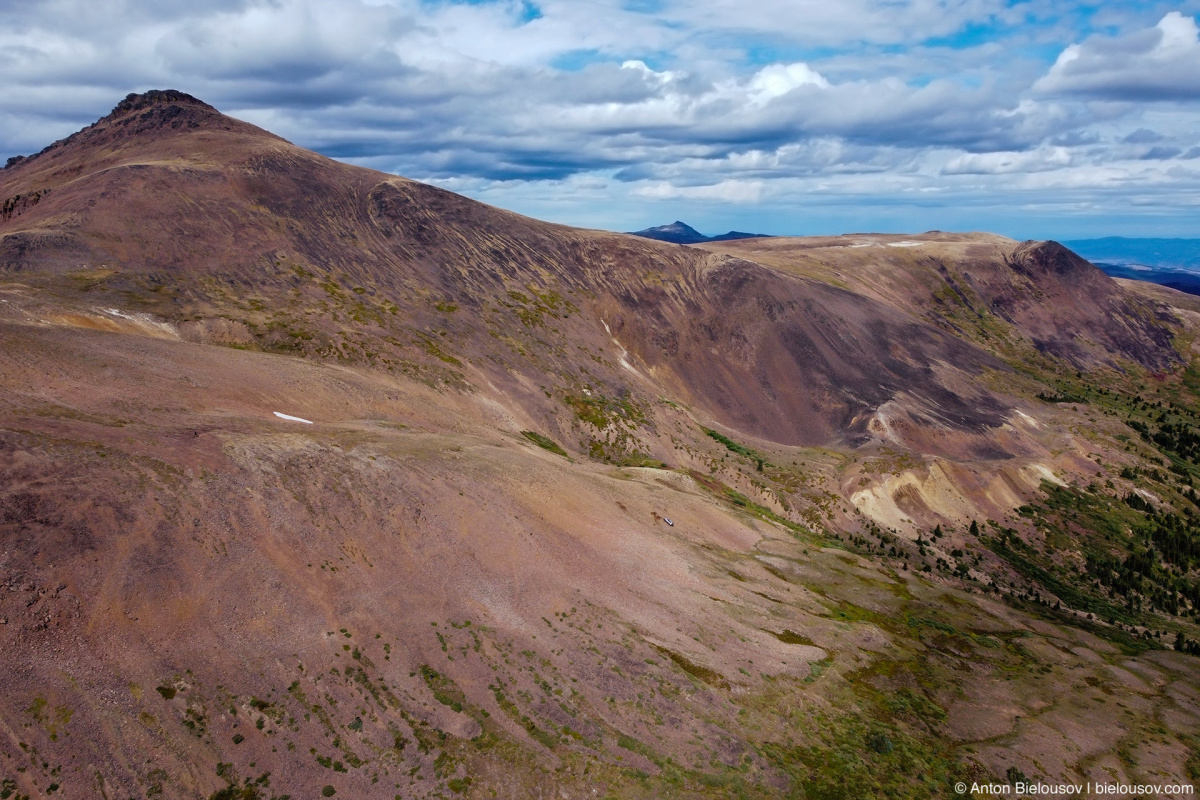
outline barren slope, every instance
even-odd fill
[[[1170,346],[1169,313],[1159,304],[1140,301],[1092,265],[1055,242],[1018,242],[990,234],[952,234],[933,232],[912,236],[852,234],[840,237],[771,238],[705,244],[703,249],[736,255],[794,273],[819,277],[911,312],[916,311],[933,324],[993,349],[1017,354],[1023,345],[1087,369],[1123,358],[1153,369],[1166,369],[1179,362]]]
[[[1197,762],[1200,709],[1195,657],[1170,648],[1176,634],[1196,639],[1196,563],[1187,561],[1199,469],[1186,432],[1200,417],[1190,360],[1197,319],[1167,296],[1140,299],[1056,247],[940,234],[852,249],[824,242],[737,243],[735,256],[540,223],[421,184],[325,160],[176,92],[132,96],[94,126],[0,172],[0,482],[0,789],[11,796],[208,798],[337,797],[946,797],[957,780],[1000,780],[1010,767],[1042,780],[1180,781]],[[1153,539],[1178,517],[1174,550]]]
[[[901,392],[913,392],[942,406],[950,423],[969,430],[999,423],[1000,402],[956,393],[938,371],[945,364],[972,375],[997,361],[907,315],[822,283],[788,278],[761,266],[628,236],[566,229],[491,208],[435,188],[331,161],[226,117],[187,96],[168,94],[130,99],[90,129],[0,173],[0,196],[37,199],[0,224],[0,264],[22,274],[70,276],[96,305],[128,301],[173,322],[189,322],[199,338],[232,338],[264,348],[376,363],[520,392],[514,380],[572,394],[593,379],[614,395],[640,385],[638,372],[652,372],[651,382],[729,426],[789,443],[816,444],[862,430],[873,409]],[[598,361],[580,363],[581,347]]]

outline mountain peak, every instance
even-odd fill
[[[280,139],[275,135],[225,115],[214,107],[185,92],[168,89],[129,94],[114,107],[110,113],[77,132],[48,146],[32,156],[15,156],[8,159],[5,168],[20,166],[53,152],[62,152],[67,145],[78,143],[100,146],[110,146],[120,140],[151,138],[164,134],[203,130],[238,131]]]
[[[669,224],[645,229],[631,233],[641,237],[681,244],[689,244],[707,241],[710,238],[700,233],[690,226],[679,220]]]
[[[158,131],[194,129],[202,127],[226,127],[231,120],[214,107],[189,94],[175,90],[151,90],[140,94],[131,93],[118,103],[109,114],[79,133],[87,134],[98,129],[127,134],[143,134]]]
[[[684,222],[677,220],[670,224],[650,228],[630,233],[635,236],[680,244],[694,244],[707,242],[724,241],[736,239],[765,237],[767,235],[733,231],[717,236],[705,236]]]
[[[130,93],[116,105],[110,114],[105,117],[100,121],[113,120],[136,111],[167,105],[193,106],[210,111],[219,113],[214,107],[189,94],[176,90],[152,90],[142,93]]]

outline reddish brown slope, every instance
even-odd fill
[[[909,313],[915,313],[939,327],[1010,356],[1026,358],[1033,349],[1084,369],[1125,360],[1154,370],[1173,369],[1181,362],[1172,345],[1172,331],[1177,322],[1163,304],[1146,301],[1127,291],[1088,262],[1055,242],[1019,242],[989,234],[951,234],[935,232],[911,236],[854,234],[840,237],[776,238],[703,244],[704,249],[743,257],[793,273],[832,281]]]
[[[1130,775],[1183,774],[1187,735],[1200,727],[1193,659],[1161,651],[1133,659],[1091,634],[1034,619],[979,594],[924,581],[894,561],[881,565],[725,506],[685,474],[564,461],[507,432],[506,412],[482,393],[440,392],[402,378],[283,356],[4,318],[0,330],[0,777],[2,789],[33,796],[211,800],[319,797],[324,785],[356,798],[514,797],[727,797],[731,786],[750,799],[831,795],[853,774],[895,797],[975,775],[1001,777],[1011,764],[1058,780],[1107,774],[1094,761],[1137,745],[1149,725],[1165,746],[1144,754]],[[865,747],[863,730],[877,731],[905,748],[892,759]],[[802,468],[810,479],[837,478],[828,460]],[[1094,727],[1081,754],[1077,730],[1081,717]],[[313,427],[277,419],[276,410],[315,420]]]
[[[940,567],[945,559],[1028,592],[1024,583],[966,533],[969,518],[1004,518],[1045,477],[1094,478],[1093,445],[1073,432],[1096,424],[1071,408],[993,397],[976,378],[997,359],[953,333],[969,318],[879,290],[880,261],[858,257],[854,292],[797,269],[536,222],[423,185],[321,159],[178,94],[134,97],[91,129],[0,173],[5,212],[0,235],[0,639],[0,792],[61,797],[316,798],[327,784],[337,797],[837,797],[866,786],[876,796],[925,795],[962,779],[1000,778],[1011,765],[1050,781],[1183,775],[1200,716],[1191,659],[1162,651],[1131,657],[1090,633],[1014,610]],[[744,459],[700,430],[714,418],[762,434]],[[915,534],[940,519],[947,537],[919,545],[874,527],[872,520]],[[876,440],[849,452],[780,446],[778,442],[831,442],[869,434]],[[635,448],[685,469],[613,468]],[[575,452],[570,462],[520,435],[529,428],[551,434]],[[971,256],[969,272],[1007,269],[1002,260]],[[1164,746],[1122,761],[1151,735]],[[1103,462],[1128,458],[1113,444]]]
[[[1039,349],[1083,367],[1091,367],[1107,353],[1122,356],[1145,366],[1158,369],[1173,368],[1181,363],[1171,344],[1171,331],[1161,323],[1172,320],[1164,308],[1138,302],[1135,296],[1081,257],[1056,242],[1023,242],[1005,261],[1017,277],[1006,281],[990,280],[987,272],[980,278],[980,291],[993,312],[1027,332]]]
[[[29,199],[0,226],[0,257],[6,270],[28,276],[78,274],[95,301],[133,306],[208,333],[238,325],[246,344],[341,359],[362,360],[504,388],[564,437],[561,399],[589,386],[609,397],[630,391],[653,398],[666,392],[728,425],[784,443],[818,443],[861,434],[875,408],[902,392],[914,393],[943,409],[943,423],[971,429],[998,423],[998,402],[976,396],[961,398],[937,372],[946,363],[969,374],[996,363],[982,352],[874,301],[758,266],[632,237],[562,228],[488,207],[432,187],[330,161],[221,114],[184,94],[153,93],[131,98],[90,128],[0,173],[0,195]],[[618,366],[622,350],[632,353],[629,370]]]

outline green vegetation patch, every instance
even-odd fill
[[[782,632],[772,632],[773,636],[783,643],[789,644],[815,646],[815,644],[809,637],[799,634],[785,628]]]
[[[731,687],[729,682],[718,672],[694,663],[681,654],[664,647],[653,645],[660,654],[668,658],[683,671],[694,678],[710,686],[727,690]]]
[[[670,469],[666,463],[639,452],[635,452],[630,454],[622,456],[614,462],[617,466],[659,469]]]
[[[511,718],[520,724],[532,738],[547,748],[552,749],[559,745],[561,740],[557,735],[541,728],[527,715],[522,714],[520,710],[504,692],[499,684],[489,686],[499,707]]]
[[[754,514],[762,519],[775,522],[798,534],[808,532],[804,527],[776,513],[770,509],[754,502],[739,492],[717,480],[693,469],[688,469],[687,474],[701,486],[736,506]]]
[[[270,785],[270,773],[264,773],[255,779],[247,778],[239,785],[231,763],[219,763],[217,767],[217,774],[230,784],[214,792],[209,796],[208,800],[267,800],[261,790]],[[282,800],[282,798],[272,798],[272,800]]]
[[[647,745],[631,736],[622,733],[618,735],[617,742],[618,747],[644,756],[653,763],[660,767],[665,763],[663,758]]]
[[[513,311],[527,328],[545,327],[547,318],[565,318],[578,311],[578,307],[552,290],[543,292],[531,287],[527,287],[530,295],[517,291],[510,291],[506,294],[511,302],[500,302]]]
[[[1097,490],[1083,491],[1043,483],[1044,500],[1021,507],[1019,514],[1032,521],[1050,546],[1041,548],[1022,539],[1015,530],[992,524],[996,535],[979,537],[982,544],[1011,565],[1021,576],[1058,597],[1066,609],[1027,589],[1024,595],[1008,595],[1008,600],[1063,622],[1090,629],[1132,654],[1162,645],[1137,628],[1161,627],[1164,614],[1178,619],[1197,616],[1200,605],[1200,516],[1190,506],[1181,513],[1164,508],[1156,510],[1138,494],[1129,492],[1123,500]],[[1065,559],[1056,557],[1059,547],[1073,548],[1083,558]],[[1128,480],[1138,480],[1142,471],[1126,468],[1121,474]]]
[[[428,665],[420,665],[419,671],[422,678],[437,701],[451,708],[458,713],[463,711],[466,696],[453,680],[438,672]]]
[[[979,766],[958,761],[952,754],[913,737],[897,727],[854,717],[836,718],[820,715],[816,722],[819,740],[809,744],[767,742],[762,747],[762,753],[772,765],[789,776],[809,800],[857,800],[865,797],[910,798],[947,797],[967,797],[952,793],[952,788],[959,780],[968,783],[983,776]]]
[[[414,341],[415,344],[421,347],[430,355],[446,363],[454,366],[461,367],[462,363],[458,358],[443,351],[438,343],[431,336],[418,332]]]
[[[743,456],[756,463],[758,471],[762,472],[765,466],[772,466],[765,456],[750,447],[741,444],[713,429],[703,427],[702,429],[706,435],[725,446],[731,452]]]
[[[622,424],[633,429],[647,421],[644,410],[628,396],[611,398],[601,395],[586,395],[582,396],[568,395],[564,399],[564,403],[572,409],[579,420],[599,430]]]
[[[542,448],[558,455],[569,458],[568,453],[556,442],[552,439],[538,432],[525,430],[521,432],[524,437],[533,443]]]
[[[1041,400],[1051,403],[1064,403],[1087,404],[1088,400],[1084,395],[1068,391],[1050,392],[1041,392],[1037,393],[1036,397]]]

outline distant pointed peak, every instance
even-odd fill
[[[630,233],[640,237],[681,244],[693,244],[706,242],[725,241],[738,239],[766,237],[766,234],[757,234],[733,231],[716,236],[705,236],[684,222],[677,220],[670,224],[650,228]]]
[[[630,233],[641,237],[682,244],[687,244],[703,242],[709,239],[679,219],[670,224],[654,227]]]
[[[699,237],[704,237],[698,231],[683,221],[677,220],[672,223],[666,225],[658,226],[646,229],[646,231],[692,235]]]

